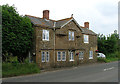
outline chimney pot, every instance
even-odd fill
[[[43,18],[49,20],[49,10],[43,10]]]
[[[84,27],[89,29],[89,22],[84,22]]]

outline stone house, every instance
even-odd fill
[[[49,10],[44,10],[43,13],[43,18],[27,15],[26,16],[30,18],[32,25],[33,23],[34,33],[33,49],[32,52],[34,56],[35,54],[36,63],[42,68],[68,66],[84,63],[96,62],[97,61],[97,57],[95,52],[97,49],[97,34],[90,30],[89,27],[89,22],[85,22],[84,25],[84,27],[80,26],[72,16],[69,18],[67,18],[59,20],[53,20],[49,19]]]

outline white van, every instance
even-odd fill
[[[106,58],[106,56],[102,53],[97,53],[97,57],[100,58]]]

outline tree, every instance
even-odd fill
[[[26,53],[29,51],[32,46],[33,30],[32,25],[30,19],[24,16],[20,16],[16,10],[17,9],[13,6],[6,5],[2,5],[2,47],[3,57],[7,51],[7,53],[12,53],[14,57],[15,56],[19,56],[17,57],[21,58],[25,57]]]
[[[117,33],[116,32],[118,31],[114,31],[114,33],[108,36],[107,37],[102,34],[100,34],[102,35],[98,34],[98,50],[103,53],[106,54],[115,53],[113,52],[118,51],[119,47],[118,41],[119,41],[118,37],[119,38]]]

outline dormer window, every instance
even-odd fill
[[[89,43],[89,35],[84,35],[84,43]]]
[[[69,41],[73,40],[72,41],[74,40],[74,32],[70,31],[69,32]]]
[[[49,41],[49,30],[44,30],[43,28],[42,39],[44,41]]]

